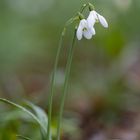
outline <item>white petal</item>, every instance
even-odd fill
[[[91,32],[92,35],[94,35],[96,34],[96,32],[94,28],[93,26],[92,28],[87,29]]]
[[[78,41],[79,40],[81,40],[82,39],[83,29],[80,25],[79,26],[76,33]]]
[[[89,15],[89,18],[88,16],[87,20],[88,25],[90,28],[93,27],[96,21],[96,19],[92,16],[94,15]]]
[[[92,34],[89,30],[85,30],[84,32],[83,30],[83,34],[86,39],[91,39],[92,38]]]
[[[93,11],[90,12],[90,14],[92,14],[95,19],[98,20],[98,13],[97,12],[93,10]]]
[[[102,16],[98,14],[98,18],[100,22],[103,27],[108,28],[108,24],[105,18]]]
[[[89,27],[93,27],[96,22],[96,21],[98,18],[96,13],[93,9],[93,11],[91,11],[87,19],[88,25]]]
[[[87,21],[84,19],[83,18],[80,22],[79,27],[80,25],[83,30],[86,26],[87,24]]]

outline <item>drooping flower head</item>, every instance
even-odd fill
[[[95,31],[94,27],[90,28],[89,28],[87,20],[84,19],[80,20],[80,21],[77,31],[77,36],[78,40],[81,40],[83,36],[87,39],[91,39],[94,34],[95,36]]]
[[[94,10],[90,11],[90,13],[87,19],[87,20],[89,27],[95,26],[93,25],[97,22],[100,22],[103,27],[108,28],[108,24],[105,18]]]
[[[77,36],[78,40],[81,40],[83,36],[87,39],[91,39],[93,35],[97,34],[96,33],[94,27],[95,23],[99,22],[103,27],[108,28],[108,24],[105,18],[94,10],[94,6],[93,5],[89,3],[89,7],[90,11],[89,15],[87,19],[83,18],[83,16],[80,12],[79,15],[80,21],[77,31]]]

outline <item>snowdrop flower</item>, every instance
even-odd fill
[[[78,40],[81,40],[83,36],[87,39],[91,39],[94,34],[95,36],[95,30],[93,26],[89,28],[87,20],[83,19],[82,19],[79,24],[77,31],[77,34],[76,32]]]
[[[97,15],[95,11],[91,11],[87,19],[88,25],[89,27],[93,27],[95,23],[96,23],[98,19]]]
[[[96,22],[100,22],[103,27],[108,28],[108,24],[105,18],[94,10],[92,10],[89,15],[87,19],[88,25],[91,29],[92,28]]]

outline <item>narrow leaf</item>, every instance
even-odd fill
[[[44,128],[45,128],[45,131],[42,129],[41,128],[42,139],[45,140],[45,139],[47,135],[46,131],[47,132],[48,118],[44,110],[37,106],[29,102],[27,102],[27,104],[35,113],[40,122],[42,123]]]
[[[29,138],[21,135],[17,135],[18,138],[25,140],[32,140]]]
[[[46,133],[47,133],[46,128],[45,128],[43,123],[31,112],[25,108],[20,105],[17,104],[6,99],[0,98],[0,101],[6,103],[15,107],[26,113],[32,117],[41,127],[44,131]]]

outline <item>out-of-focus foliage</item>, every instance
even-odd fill
[[[127,124],[131,129],[132,125],[127,122],[135,123],[132,120],[139,114],[140,90],[140,26],[140,19],[139,15],[140,11],[140,0],[96,0],[91,1],[95,6],[97,11],[107,18],[110,27],[106,30],[99,25],[96,25],[97,34],[92,40],[88,41],[84,39],[80,42],[76,41],[76,47],[73,62],[71,74],[69,93],[67,98],[66,107],[64,115],[63,128],[66,139],[67,135],[71,140],[91,139],[95,133],[94,130],[104,130],[105,128],[109,131],[111,129],[115,131],[118,124],[122,121],[124,122],[123,126]],[[72,0],[68,1],[64,0],[0,0],[0,96],[3,97],[8,98],[19,103],[24,99],[30,100],[44,108],[47,113],[47,99],[49,88],[50,75],[53,68],[54,59],[58,45],[60,34],[65,22],[78,11],[80,7],[85,1],[83,0]],[[32,123],[26,123],[31,120],[22,114],[12,109],[5,105],[1,104],[0,107],[0,140],[12,140],[16,139],[16,134],[20,134],[31,138],[34,140],[38,140],[40,137],[38,127]],[[68,28],[64,43],[64,50],[61,56],[59,66],[57,73],[56,89],[56,93],[54,101],[52,132],[55,134],[56,116],[58,112],[59,99],[64,78],[64,69],[65,67],[67,54],[66,53],[72,39],[73,26]]]

